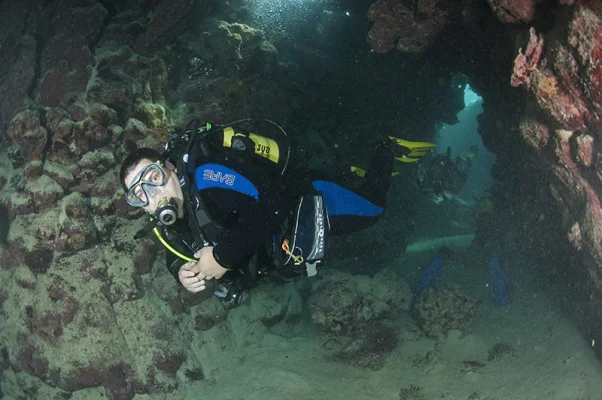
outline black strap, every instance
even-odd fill
[[[209,242],[196,222],[195,212],[190,194],[191,187],[190,183],[190,179],[188,171],[188,166],[195,165],[190,163],[195,161],[194,152],[191,152],[192,147],[195,143],[198,132],[198,121],[195,121],[196,125],[194,130],[191,135],[185,152],[177,157],[177,165],[179,182],[181,186],[184,198],[184,202],[185,210],[189,218],[189,225],[190,227],[197,245],[208,246]],[[191,153],[193,153],[192,160],[190,158]]]
[[[196,221],[196,214],[192,202],[190,194],[190,179],[187,173],[185,172],[183,174],[179,174],[179,179],[184,198],[184,203],[189,220],[189,225],[193,234],[194,238],[198,245],[207,246],[210,244],[203,233]],[[186,171],[186,167],[181,157],[178,161],[178,170],[183,171]]]

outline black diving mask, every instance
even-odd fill
[[[151,197],[158,194],[161,190],[158,188],[165,186],[167,182],[166,175],[161,162],[157,161],[148,165],[134,178],[130,184],[125,197],[128,204],[134,207],[145,207],[149,205]]]

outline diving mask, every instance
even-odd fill
[[[145,207],[149,205],[151,196],[154,196],[160,192],[159,188],[165,186],[167,182],[165,172],[160,161],[155,162],[157,163],[152,163],[141,170],[132,181],[126,193],[125,197],[128,204],[134,207]]]

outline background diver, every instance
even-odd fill
[[[492,304],[496,306],[506,306],[512,302],[510,282],[500,262],[500,244],[503,240],[504,228],[494,198],[503,199],[503,190],[495,183],[478,201],[475,235],[466,253],[461,254],[443,246],[433,258],[430,265],[423,271],[414,288],[414,295],[419,296],[423,290],[434,285],[445,259],[451,259],[457,262],[466,263],[472,261],[480,265],[487,263],[488,269],[488,283],[490,291]]]
[[[331,177],[303,168],[288,168],[290,150],[270,139],[247,131],[234,124],[223,126],[207,124],[174,136],[163,154],[148,148],[138,149],[127,156],[121,165],[120,178],[129,205],[142,208],[151,216],[151,222],[138,236],[152,230],[168,250],[166,260],[168,270],[188,291],[197,292],[206,289],[207,281],[222,278],[214,287],[215,295],[229,302],[238,302],[240,291],[253,286],[257,275],[266,274],[277,279],[284,279],[303,274],[310,276],[316,275],[316,265],[323,259],[329,235],[347,234],[372,225],[383,215],[395,159],[404,162],[414,162],[434,148],[434,143],[411,142],[391,137],[382,139],[377,143],[367,171],[353,166],[354,174],[346,173]],[[353,190],[349,189],[350,175],[364,176],[361,185]]]
[[[429,193],[444,200],[450,200],[459,194],[466,182],[470,173],[472,162],[478,153],[478,146],[471,146],[466,155],[457,156],[454,161],[451,155],[451,147],[447,148],[446,152],[442,153],[431,153],[420,165],[418,171],[418,180],[423,192]]]

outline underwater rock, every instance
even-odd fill
[[[72,193],[63,199],[60,205],[61,207],[60,216],[58,220],[60,222],[55,229],[56,232],[53,243],[54,249],[64,251],[74,251],[83,249],[97,242],[98,237],[86,199],[81,193]]]
[[[157,57],[150,58],[137,55],[128,47],[115,42],[108,41],[96,49],[96,73],[88,84],[86,92],[86,101],[103,104],[121,114],[129,115],[137,102],[156,104],[165,101],[165,93],[167,86],[167,67],[163,61]]]
[[[75,152],[75,147],[73,144],[74,121],[68,118],[64,118],[51,130],[52,136],[52,140],[51,151],[48,158],[50,160],[61,162],[63,163],[76,160],[78,158]]]
[[[317,327],[326,332],[344,335],[352,335],[360,333],[368,325],[376,319],[391,318],[410,307],[411,292],[408,285],[388,269],[384,269],[373,277],[355,276],[337,270],[324,271],[323,279],[314,283],[311,292],[310,305],[312,320]]]
[[[75,315],[79,308],[79,304],[73,295],[68,292],[59,282],[47,288],[49,302],[48,300],[44,306],[32,307],[30,312],[28,312],[25,320],[25,324],[32,335],[36,335],[44,342],[56,345],[63,334],[66,327],[73,322]]]
[[[162,105],[140,101],[138,101],[133,105],[132,114],[131,112],[132,117],[140,121],[150,128],[163,128],[167,127],[169,123],[166,114],[166,110]]]
[[[126,123],[124,130],[124,134],[126,141],[130,141],[135,142],[142,139],[146,138],[148,133],[148,129],[144,123],[137,119],[133,118],[129,118]]]
[[[44,114],[45,126],[52,135],[58,134],[58,128],[61,123],[66,120],[71,120],[71,116],[69,112],[63,108],[57,107],[50,107],[44,109],[45,113]]]
[[[520,133],[528,145],[530,145],[533,149],[538,150],[541,148],[545,147],[550,139],[550,129],[546,125],[535,118],[531,117],[525,117],[520,123]]]
[[[8,100],[0,102],[0,131],[6,127],[17,112],[23,107],[27,100],[29,91],[36,76],[36,66],[38,47],[30,26],[28,17],[32,14],[32,5],[16,2],[0,2],[0,24],[2,28],[0,32],[0,43],[2,43],[2,61],[0,65],[0,91],[2,98]]]
[[[165,44],[183,30],[186,25],[185,21],[194,15],[193,10],[197,4],[197,0],[164,0],[154,7],[152,16],[143,34],[139,37],[135,47],[138,52],[144,54],[156,47]]]
[[[489,349],[488,354],[487,360],[490,361],[498,360],[508,354],[514,354],[514,348],[510,345],[503,343],[497,343]]]
[[[577,7],[570,22],[567,42],[554,43],[547,46],[547,55],[544,51],[544,36],[536,34],[532,27],[525,53],[520,50],[515,62],[512,83],[515,86],[523,84],[531,91],[540,108],[546,112],[560,128],[572,131],[587,129],[588,124],[594,126],[602,117],[602,81],[599,77],[600,71],[597,61],[602,50],[602,23],[594,12],[585,7]]]
[[[191,313],[193,317],[194,321],[195,330],[200,331],[207,331],[227,319],[228,311],[220,301],[213,296],[212,297],[203,302],[200,306],[191,307]]]
[[[38,208],[41,208],[55,204],[59,200],[64,196],[65,191],[58,183],[47,175],[43,175],[38,178],[32,179],[25,182],[24,192],[30,197]]]
[[[368,326],[360,338],[354,340],[333,355],[333,359],[338,362],[346,363],[361,368],[368,368],[375,371],[383,368],[385,356],[391,352],[397,347],[398,341],[398,331],[386,323],[377,322]]]
[[[288,306],[288,302],[291,297],[290,287],[287,285],[266,284],[256,287],[251,293],[252,298],[251,305],[253,313],[265,326],[270,327],[275,325],[284,319]]]
[[[503,22],[513,24],[527,24],[533,21],[536,14],[536,8],[547,0],[487,0],[494,14]]]
[[[283,327],[279,331],[286,335],[285,331],[291,332],[292,330],[287,327],[297,324],[301,321],[303,309],[302,304],[296,285],[292,282],[285,284],[277,284],[269,282],[265,282],[255,288],[250,292],[251,298],[250,305],[254,319],[258,319],[267,327],[275,328],[273,327],[283,324]]]
[[[398,0],[378,0],[369,8],[367,16],[374,24],[370,30],[367,39],[373,51],[380,53],[385,53],[394,48],[404,52],[422,52],[433,42],[448,23],[450,9],[458,6],[432,0],[413,2],[409,6]]]
[[[150,239],[144,239],[137,245],[133,253],[133,259],[137,274],[141,275],[149,273],[151,271],[151,267],[155,257],[158,250],[156,243]]]
[[[41,273],[45,273],[50,267],[52,263],[54,255],[52,251],[39,246],[29,251],[24,252],[23,259],[23,264],[27,265],[32,272],[36,275]]]
[[[83,155],[77,165],[81,168],[82,177],[85,179],[89,179],[93,177],[97,177],[104,174],[112,168],[116,166],[117,162],[112,149],[101,149],[90,151]]]
[[[411,385],[407,388],[401,388],[399,394],[399,400],[427,400],[427,398],[423,391],[422,387]]]
[[[40,123],[40,116],[38,111],[29,110],[18,113],[12,120],[8,132],[9,136],[18,147],[21,157],[27,161],[34,159],[40,159],[43,155],[43,151],[47,143],[48,137],[47,131]]]
[[[37,346],[28,343],[17,356],[15,360],[11,362],[12,366],[18,371],[24,371],[43,380],[47,379],[49,371],[48,368],[49,362],[43,355],[41,351]]]
[[[99,38],[108,12],[102,5],[96,2],[90,2],[87,7],[75,7],[69,12],[62,12],[60,7],[49,5],[45,7],[48,20],[56,30],[54,35],[46,39],[47,43],[42,56],[41,66],[40,101],[43,106],[61,106],[66,107],[73,97],[85,92],[90,77],[92,73],[92,56],[90,46]]]
[[[110,138],[107,132],[106,127],[92,118],[89,117],[81,121],[74,123],[73,128],[73,135],[74,139],[73,144],[75,149],[74,154],[81,157],[82,156],[90,151],[94,150],[108,143]]]
[[[103,197],[95,196],[91,198],[90,203],[91,212],[97,216],[106,216],[114,214],[115,210],[115,206],[112,197]]]
[[[43,168],[43,164],[41,160],[33,160],[26,164],[24,169],[25,177],[28,180],[32,180],[40,178],[42,175],[44,170]]]
[[[91,118],[101,124],[102,126],[107,127],[114,123],[117,117],[117,113],[115,111],[103,104],[98,103],[94,103],[89,107],[88,114]]]
[[[44,164],[44,173],[58,183],[62,188],[66,190],[73,186],[75,182],[75,178],[71,170],[65,166],[56,162],[50,161],[46,161]]]
[[[420,328],[427,336],[436,339],[445,337],[448,331],[455,329],[459,330],[466,334],[470,332],[472,321],[476,315],[477,301],[467,296],[456,286],[450,286],[442,288],[426,288],[416,300],[413,306],[413,311],[415,314]]]
[[[543,35],[538,36],[534,28],[530,28],[529,35],[529,41],[524,52],[521,47],[518,55],[514,61],[514,67],[511,79],[511,85],[515,87],[519,86],[523,84],[529,86],[531,82],[529,78],[532,72],[536,70],[537,66],[541,59],[543,51],[544,43]]]
[[[575,157],[577,162],[585,167],[589,167],[593,164],[594,158],[594,139],[591,135],[584,134],[580,135],[576,138],[576,155]]]

